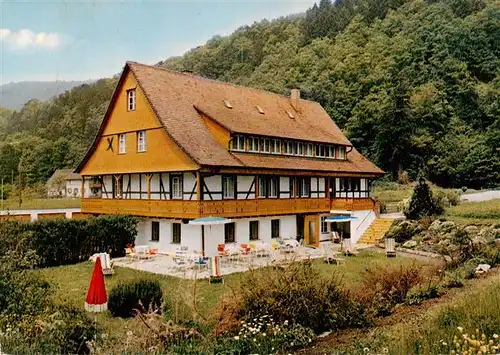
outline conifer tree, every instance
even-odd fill
[[[425,216],[430,216],[442,214],[443,210],[432,196],[432,192],[429,186],[423,177],[420,177],[416,186],[414,190],[411,198],[409,207],[405,214],[407,218],[413,220],[417,220]]]

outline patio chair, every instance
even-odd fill
[[[352,246],[351,239],[349,238],[345,238],[344,240],[343,238],[344,251],[345,255],[350,256],[355,256],[359,254],[359,252]]]
[[[395,247],[394,245],[395,241],[394,238],[386,238],[386,256],[389,257],[395,257],[396,255]]]
[[[329,264],[331,263],[335,263],[339,265],[344,263],[345,259],[337,257],[335,252],[332,250],[331,245],[330,243],[323,243],[322,245],[324,253],[324,261]]]
[[[251,253],[251,248],[247,245],[249,244],[240,244],[239,253],[240,261],[250,263]]]
[[[224,279],[220,271],[220,263],[218,255],[210,258],[210,274],[209,283],[216,282],[220,282],[224,283]]]
[[[135,249],[132,247],[129,247],[125,248],[125,256],[128,258],[132,259],[136,257]]]
[[[107,253],[102,253],[98,255],[101,260],[101,264],[102,270],[104,275],[111,275],[114,273],[113,266],[113,262],[112,262],[109,254]]]

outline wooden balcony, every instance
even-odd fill
[[[262,199],[240,200],[197,201],[177,200],[152,200],[84,198],[82,202],[82,212],[94,214],[124,214],[140,216],[169,218],[188,219],[210,216],[229,217],[249,217],[262,216],[285,215],[303,213],[313,214],[320,213],[327,213],[331,210],[370,210],[375,208],[375,202],[370,198],[346,199],[308,198],[284,199]]]

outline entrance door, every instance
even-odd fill
[[[317,215],[308,215],[310,216],[305,216],[304,220],[305,224],[304,232],[304,237],[306,245],[308,245],[318,247],[319,245],[319,233],[318,222],[319,216]]]

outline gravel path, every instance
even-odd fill
[[[491,190],[493,191],[487,191],[478,193],[461,195],[461,200],[464,201],[476,202],[485,201],[493,199],[500,199],[500,190],[494,190],[496,191]]]

